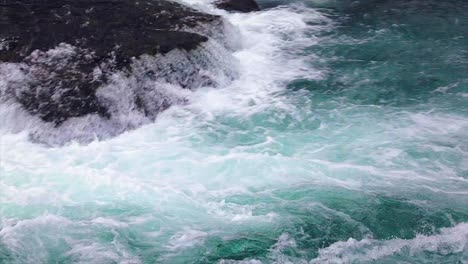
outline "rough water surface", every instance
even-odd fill
[[[189,103],[170,108],[158,116],[155,122],[105,141],[94,141],[86,145],[71,143],[54,148],[30,142],[29,133],[42,123],[26,115],[19,115],[11,105],[0,105],[0,263],[329,263],[468,263],[468,37],[468,3],[464,1],[295,1],[267,0],[259,1],[263,11],[245,14],[223,12],[204,0],[184,0],[198,9],[223,16],[239,31],[241,46],[227,63],[235,65],[240,77],[222,87],[186,91]],[[21,133],[14,129],[12,119],[17,123],[29,123]]]

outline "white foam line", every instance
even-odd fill
[[[468,241],[468,223],[461,223],[451,228],[443,228],[439,234],[428,236],[422,235],[418,235],[413,239],[396,239],[384,240],[364,239],[359,241],[351,238],[343,242],[337,242],[325,248],[319,250],[319,256],[315,259],[311,261],[311,264],[316,263],[331,263],[338,264],[373,261],[389,256],[397,254],[408,254],[401,251],[406,248],[409,249],[409,254],[414,255],[424,251],[434,252],[443,255],[465,252]]]

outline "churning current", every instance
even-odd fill
[[[249,13],[230,13],[216,8],[206,0],[184,0],[185,4],[206,12],[220,15],[232,25],[232,32],[239,47],[220,60],[223,67],[237,69],[232,81],[220,80],[221,86],[188,90],[173,88],[177,96],[189,98],[186,103],[173,105],[152,121],[109,138],[93,140],[85,144],[68,139],[63,144],[52,146],[31,140],[31,133],[44,134],[43,124],[10,104],[0,104],[0,263],[311,263],[468,263],[468,2],[463,0],[363,1],[335,0],[260,0],[262,11]],[[63,131],[52,136],[56,142],[66,137]]]

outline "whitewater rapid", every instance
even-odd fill
[[[105,140],[95,140],[88,144],[70,142],[57,148],[31,142],[29,133],[41,124],[25,114],[19,115],[9,107],[1,106],[0,146],[0,263],[321,263],[355,263],[409,261],[420,259],[468,261],[468,226],[464,221],[468,211],[468,178],[460,176],[460,171],[468,171],[468,117],[442,112],[403,110],[385,106],[348,104],[337,97],[331,100],[309,96],[306,91],[298,90],[291,94],[286,85],[295,80],[323,80],[331,70],[314,63],[323,59],[319,55],[303,51],[323,41],[321,34],[335,30],[335,21],[318,10],[299,4],[284,5],[249,14],[232,14],[216,9],[204,0],[183,0],[196,8],[223,16],[233,27],[239,39],[230,40],[237,45],[226,64],[236,69],[239,76],[232,81],[221,80],[221,88],[203,87],[197,90],[175,90],[191,100],[186,104],[175,105],[158,115],[156,121]],[[14,122],[27,123],[20,132],[10,127]],[[427,149],[430,154],[415,153]]]

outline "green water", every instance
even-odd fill
[[[246,15],[223,15],[243,32],[243,37],[255,40],[235,56],[246,70],[239,82],[220,90],[207,89],[196,92],[191,105],[175,107],[160,116],[155,123],[124,134],[116,138],[87,145],[72,144],[57,148],[50,148],[29,142],[26,134],[1,133],[0,204],[0,263],[468,263],[468,1],[276,1],[262,0],[265,11]]]

